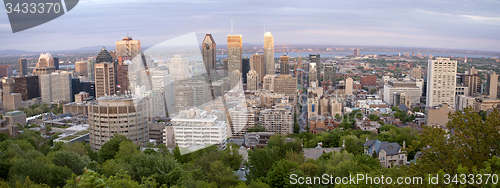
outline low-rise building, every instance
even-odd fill
[[[18,124],[22,125],[26,125],[26,115],[24,112],[16,110],[17,111],[6,112],[4,116],[5,122],[6,120],[6,125],[14,125]]]
[[[407,161],[406,151],[404,151],[405,146],[405,142],[403,140],[403,148],[397,143],[382,142],[378,140],[368,140],[368,137],[364,145],[364,153],[367,155],[372,156],[375,152],[380,162],[381,166],[388,168],[394,167],[395,166],[399,166],[406,165]]]

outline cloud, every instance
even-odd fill
[[[419,9],[416,10],[418,11],[431,14],[437,14],[449,16],[453,16],[457,17],[468,18],[473,20],[490,21],[495,21],[500,22],[500,17],[488,17],[476,15],[471,15],[461,14],[463,15],[457,14],[453,14],[441,12],[431,11]]]

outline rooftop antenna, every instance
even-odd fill
[[[233,18],[231,15],[231,35],[233,35]]]

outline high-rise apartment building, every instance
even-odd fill
[[[95,82],[96,98],[102,97],[106,95],[110,96],[115,94],[116,85],[115,84],[114,63],[102,62],[104,63],[99,63],[95,64]]]
[[[287,75],[290,73],[289,62],[289,56],[285,55],[281,56],[280,57],[280,74]]]
[[[493,71],[487,75],[487,83],[486,92],[488,95],[490,99],[496,99],[497,97],[498,78],[498,74],[495,74],[497,73]]]
[[[195,92],[193,87],[192,86],[184,85],[179,82],[175,82],[174,100],[174,104],[175,112],[177,112],[186,108],[193,107],[195,104]]]
[[[75,76],[83,76],[87,77],[88,76],[88,72],[87,67],[88,69],[87,62],[85,61],[80,61],[75,63]]]
[[[259,77],[259,81],[262,81],[264,77],[266,74],[265,70],[264,55],[256,53],[257,54],[251,55],[250,60],[250,69],[256,71]]]
[[[88,113],[89,135],[90,145],[93,150],[99,150],[103,144],[113,138],[116,134],[123,135],[132,140],[133,143],[137,145],[144,145],[149,141],[148,126],[148,108],[145,100],[136,95],[121,95],[119,96],[107,96],[98,98],[94,103],[88,105]]]
[[[254,70],[252,70],[247,73],[247,90],[251,91],[255,91],[258,90],[259,82],[260,84],[259,77],[260,77],[258,73]]]
[[[469,91],[468,92],[470,96],[474,96],[475,94],[479,94],[481,93],[481,89],[482,83],[481,78],[479,75],[475,74],[476,75],[462,75],[462,81],[464,85],[464,86],[468,87]]]
[[[452,108],[454,108],[455,102],[456,75],[457,69],[457,60],[451,60],[448,58],[437,57],[437,58],[428,60],[427,86],[427,98],[426,107],[432,107],[437,106],[441,104],[446,103]]]
[[[311,63],[315,63],[316,65],[315,64],[316,70],[316,75],[317,73],[316,78],[319,83],[321,76],[321,67],[322,67],[320,58],[320,54],[311,54],[310,53],[309,58],[311,62]],[[310,68],[311,70],[311,67]]]
[[[0,78],[5,77],[9,78],[12,77],[12,73],[13,71],[11,66],[9,65],[0,65]]]
[[[19,77],[15,78],[14,85],[15,89],[15,93],[20,93],[22,97],[22,100],[25,101],[38,97],[40,97],[39,80],[38,76],[29,76],[25,77]]]
[[[413,67],[411,70],[410,74],[410,78],[415,79],[421,79],[422,77],[422,71],[423,71],[421,67],[420,66],[418,67]]]
[[[63,74],[64,73],[53,73],[51,74],[39,75],[40,89],[42,102],[46,103],[55,102],[72,102],[74,96],[72,92],[71,74],[67,73]]]
[[[26,76],[27,74],[27,59],[23,58],[20,58],[19,61],[19,76]]]
[[[272,34],[270,33],[272,32],[266,32],[264,35],[264,55],[265,73],[266,75],[271,74],[273,75],[276,74],[275,68],[274,53],[274,39]]]
[[[211,34],[206,34],[202,44],[202,54],[204,63],[206,70],[210,77],[213,74],[215,74],[216,66],[216,44]]]

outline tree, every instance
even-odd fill
[[[119,149],[121,141],[122,142],[133,142],[125,136],[121,135],[114,135],[114,137],[110,140],[103,144],[101,148],[98,152],[98,160],[101,164],[105,162],[106,160],[114,158]]]
[[[124,157],[129,157],[136,154],[140,153],[140,152],[135,144],[131,142],[121,142],[119,145],[119,149],[116,153],[115,157],[116,159]]]
[[[372,121],[379,121],[380,120],[379,116],[378,116],[374,114],[371,114],[367,117]]]
[[[51,159],[52,163],[58,166],[65,167],[67,167],[76,174],[82,174],[84,170],[84,168],[90,161],[87,156],[81,156],[78,154],[72,151],[63,150],[59,150],[50,154],[49,157]]]
[[[435,173],[441,170],[446,173],[457,173],[456,168],[459,164],[468,169],[483,168],[486,161],[490,160],[494,156],[498,156],[500,153],[499,145],[500,141],[499,127],[500,121],[500,113],[496,107],[484,122],[481,116],[470,107],[466,107],[463,113],[456,112],[454,113],[449,113],[450,121],[446,124],[446,128],[454,132],[448,132],[439,128],[426,127],[422,135],[422,140],[413,147],[423,147],[421,161],[417,167],[423,173]]]
[[[372,94],[376,93],[377,89],[375,88],[371,88],[373,89],[370,89],[369,93]]]
[[[418,106],[413,108],[413,112],[420,112],[420,108]]]
[[[297,134],[300,133],[300,127],[299,123],[295,122],[297,123],[294,123],[294,131],[293,132]]]

